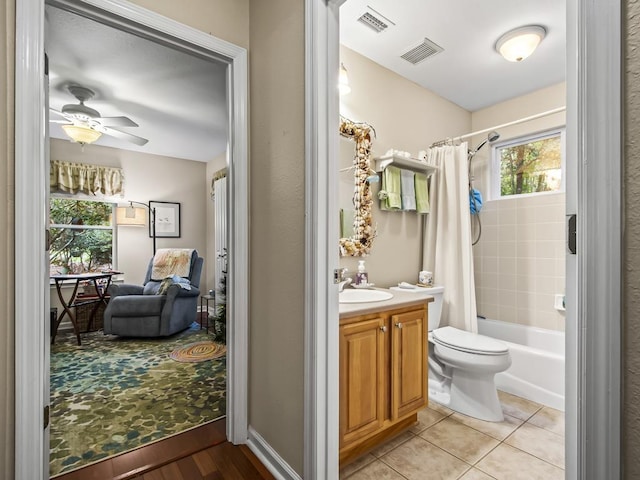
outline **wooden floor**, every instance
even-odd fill
[[[53,477],[57,480],[185,480],[241,480],[248,479],[263,480],[275,479],[246,446],[236,446],[226,441],[226,421],[222,419],[172,437],[96,463],[69,473]]]

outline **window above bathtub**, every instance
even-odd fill
[[[503,142],[497,142],[492,145],[492,198],[496,199],[516,196],[563,192],[565,188],[565,128],[563,127],[530,135],[513,138]]]

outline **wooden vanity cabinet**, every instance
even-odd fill
[[[417,422],[417,412],[428,404],[427,383],[428,379],[427,304],[425,300],[408,306],[340,319],[340,384],[340,461],[341,467]]]
[[[385,320],[380,316],[344,325],[340,329],[340,416],[341,444],[349,444],[381,429],[385,419],[385,383],[387,379],[385,360],[385,343],[388,343],[385,335],[387,328]]]

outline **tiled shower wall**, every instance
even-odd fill
[[[482,233],[480,240],[474,247],[474,260],[477,308],[479,315],[498,320],[549,329],[564,331],[564,312],[558,312],[554,307],[555,294],[565,294],[565,195],[561,193],[495,200],[486,202],[481,211]]]

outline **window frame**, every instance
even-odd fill
[[[51,210],[51,200],[56,199],[97,202],[111,205],[111,220],[110,225],[81,225],[59,224],[50,223],[48,228],[69,229],[73,230],[78,229],[111,230],[112,234],[112,268],[118,271],[117,252],[117,237],[116,210],[118,203],[108,198],[100,199],[83,195],[68,195],[57,193],[50,193],[48,216],[50,216]],[[49,269],[52,267],[50,262],[51,254],[49,249]]]
[[[529,134],[517,136],[501,142],[495,142],[491,147],[491,170],[490,174],[491,192],[491,200],[499,200],[513,198],[523,198],[535,196],[564,193],[566,189],[566,125]],[[557,190],[506,195],[501,195],[501,160],[499,152],[502,148],[507,148],[550,138],[556,137],[560,136],[561,162],[561,181],[560,186]]]

